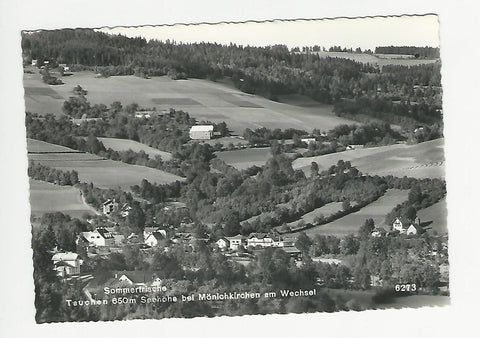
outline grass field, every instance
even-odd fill
[[[366,219],[371,218],[374,220],[376,226],[382,226],[389,227],[385,223],[385,215],[393,209],[397,205],[407,200],[409,190],[389,189],[383,196],[356,212],[347,215],[332,222],[303,231],[310,236],[316,235],[314,234],[344,236],[350,234],[356,234],[358,230],[364,223]]]
[[[86,153],[75,153],[72,149],[72,153],[63,153],[29,154],[28,158],[36,163],[66,171],[77,170],[81,182],[93,183],[95,186],[106,188],[117,188],[129,190],[132,185],[139,184],[144,178],[151,182],[160,184],[173,182],[177,180],[181,181],[185,180],[178,176],[159,170],[142,166],[132,165],[117,161],[108,160],[92,154]],[[29,141],[30,145],[41,145],[44,149],[49,148],[54,149],[58,146],[44,143]],[[65,147],[62,148],[70,149]]]
[[[327,131],[339,124],[355,122],[334,115],[331,105],[324,105],[300,96],[293,101],[275,102],[255,95],[245,94],[229,85],[226,79],[223,83],[197,79],[181,80],[172,80],[167,77],[157,77],[146,79],[133,76],[118,76],[107,78],[96,78],[94,72],[79,72],[67,77],[62,77],[63,85],[51,86],[44,84],[41,79],[37,69],[35,74],[24,74],[25,101],[27,111],[39,113],[52,113],[58,116],[62,114],[61,108],[64,101],[73,95],[72,90],[76,85],[80,85],[88,91],[87,98],[92,104],[103,103],[108,106],[115,101],[120,101],[124,106],[136,101],[141,107],[150,108],[155,107],[160,110],[172,108],[184,110],[199,120],[209,120],[215,122],[225,121],[230,129],[236,134],[241,135],[246,127],[253,129],[262,127],[286,129],[293,128],[310,131],[314,128]]]
[[[422,223],[425,222],[433,222],[427,226],[426,229],[430,234],[436,233],[440,235],[448,234],[447,223],[447,209],[446,200],[445,198],[431,206],[424,209],[418,210],[417,214],[420,219]]]
[[[53,153],[74,152],[79,152],[73,149],[59,145],[54,144],[38,140],[27,138],[27,146],[28,152],[41,153]]]
[[[84,203],[79,190],[77,188],[69,186],[61,186],[46,182],[30,179],[30,202],[32,215],[36,216],[40,216],[45,213],[54,212],[61,212],[76,218],[81,218],[84,214],[93,215],[97,213],[94,208]]]
[[[238,150],[218,152],[217,151],[216,156],[224,161],[228,164],[240,170],[248,168],[254,165],[259,166],[263,166],[272,156],[271,152],[269,147],[267,148],[253,148]]]
[[[293,165],[294,169],[303,169],[308,175],[311,162],[317,162],[321,171],[327,169],[341,160],[349,161],[363,173],[382,176],[389,175],[401,177],[406,176],[418,178],[445,178],[444,150],[444,139],[438,139],[414,145],[398,144],[387,146],[357,149],[314,157],[300,158],[294,161]]]
[[[110,138],[99,137],[98,139],[103,143],[106,148],[110,148],[116,151],[124,151],[131,150],[137,152],[144,151],[150,158],[154,158],[159,155],[163,161],[167,161],[172,158],[172,154],[168,152],[162,151],[148,146],[139,142],[131,140],[126,139]]]

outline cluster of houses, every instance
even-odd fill
[[[266,233],[252,233],[248,236],[238,235],[230,237],[223,237],[217,240],[215,244],[221,251],[238,251],[241,249],[262,249],[270,247],[280,248],[292,257],[296,259],[301,259],[301,251],[294,246],[294,239],[283,237],[277,235]]]
[[[414,221],[412,221],[402,217],[396,217],[392,225],[392,229],[390,233],[385,229],[381,227],[374,228],[370,235],[373,237],[380,237],[387,236],[392,233],[395,233],[407,235],[415,235],[420,234],[424,232],[420,219],[417,216]]]

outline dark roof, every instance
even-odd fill
[[[113,236],[107,229],[99,227],[100,228],[96,228],[96,230],[102,237],[106,239],[113,238]]]
[[[70,264],[65,261],[59,261],[53,264],[56,266],[62,266],[75,267],[74,265]]]
[[[159,241],[160,240],[166,239],[165,238],[162,233],[158,232],[152,232],[151,235],[154,236],[155,239]],[[147,237],[148,238],[150,235]]]
[[[263,239],[267,237],[269,238],[273,238],[267,233],[251,233],[248,238],[250,239],[254,237],[258,238],[259,239]]]

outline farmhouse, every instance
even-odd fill
[[[225,238],[229,243],[229,248],[232,250],[237,250],[245,245],[245,237],[241,235],[235,235],[237,236],[229,237],[225,237]]]
[[[247,246],[252,247],[270,247],[274,245],[274,238],[270,235],[266,233],[251,233],[247,239]]]
[[[392,229],[393,231],[397,231],[401,234],[405,234],[406,233],[408,235],[412,234],[416,234],[422,232],[421,223],[419,218],[417,216],[414,222],[401,218],[397,217],[393,223],[392,225]]]
[[[119,211],[118,210],[118,203],[114,200],[116,199],[110,200],[112,199],[109,199],[103,203],[103,212],[105,215],[109,215],[113,212]]]
[[[213,125],[198,125],[196,126],[192,126],[190,130],[190,138],[194,140],[198,140],[211,139],[213,135]]]
[[[81,236],[86,240],[87,240],[90,246],[111,246],[115,244],[115,239],[112,233],[107,230],[107,229],[99,227],[93,231],[85,232],[81,232],[80,236]],[[78,238],[77,241],[77,245],[82,239]]]
[[[83,263],[78,254],[70,252],[65,252],[63,253],[57,253],[53,255],[52,259],[57,276],[63,277],[80,273],[80,267]]]

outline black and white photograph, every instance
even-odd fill
[[[87,24],[83,26],[29,27],[18,32],[24,111],[16,112],[24,120],[24,171],[20,173],[28,191],[26,214],[29,251],[21,261],[29,263],[33,325],[91,322],[159,322],[178,319],[311,314],[356,314],[391,311],[399,318],[405,310],[452,307],[450,231],[452,227],[450,168],[448,122],[455,112],[444,105],[445,87],[441,18],[437,13],[399,14],[386,15],[343,16],[230,21],[150,22],[134,25]]]
[[[28,151],[36,316],[37,322],[114,320],[281,313],[330,312],[449,304],[449,270],[440,50],[437,16],[409,16],[136,27],[26,31],[22,32],[27,146]],[[353,30],[379,33],[362,40],[344,33]],[[392,38],[392,32],[403,31],[403,26],[423,33],[412,36],[407,32]],[[305,39],[302,31],[314,32]],[[266,32],[255,36],[251,30]]]

